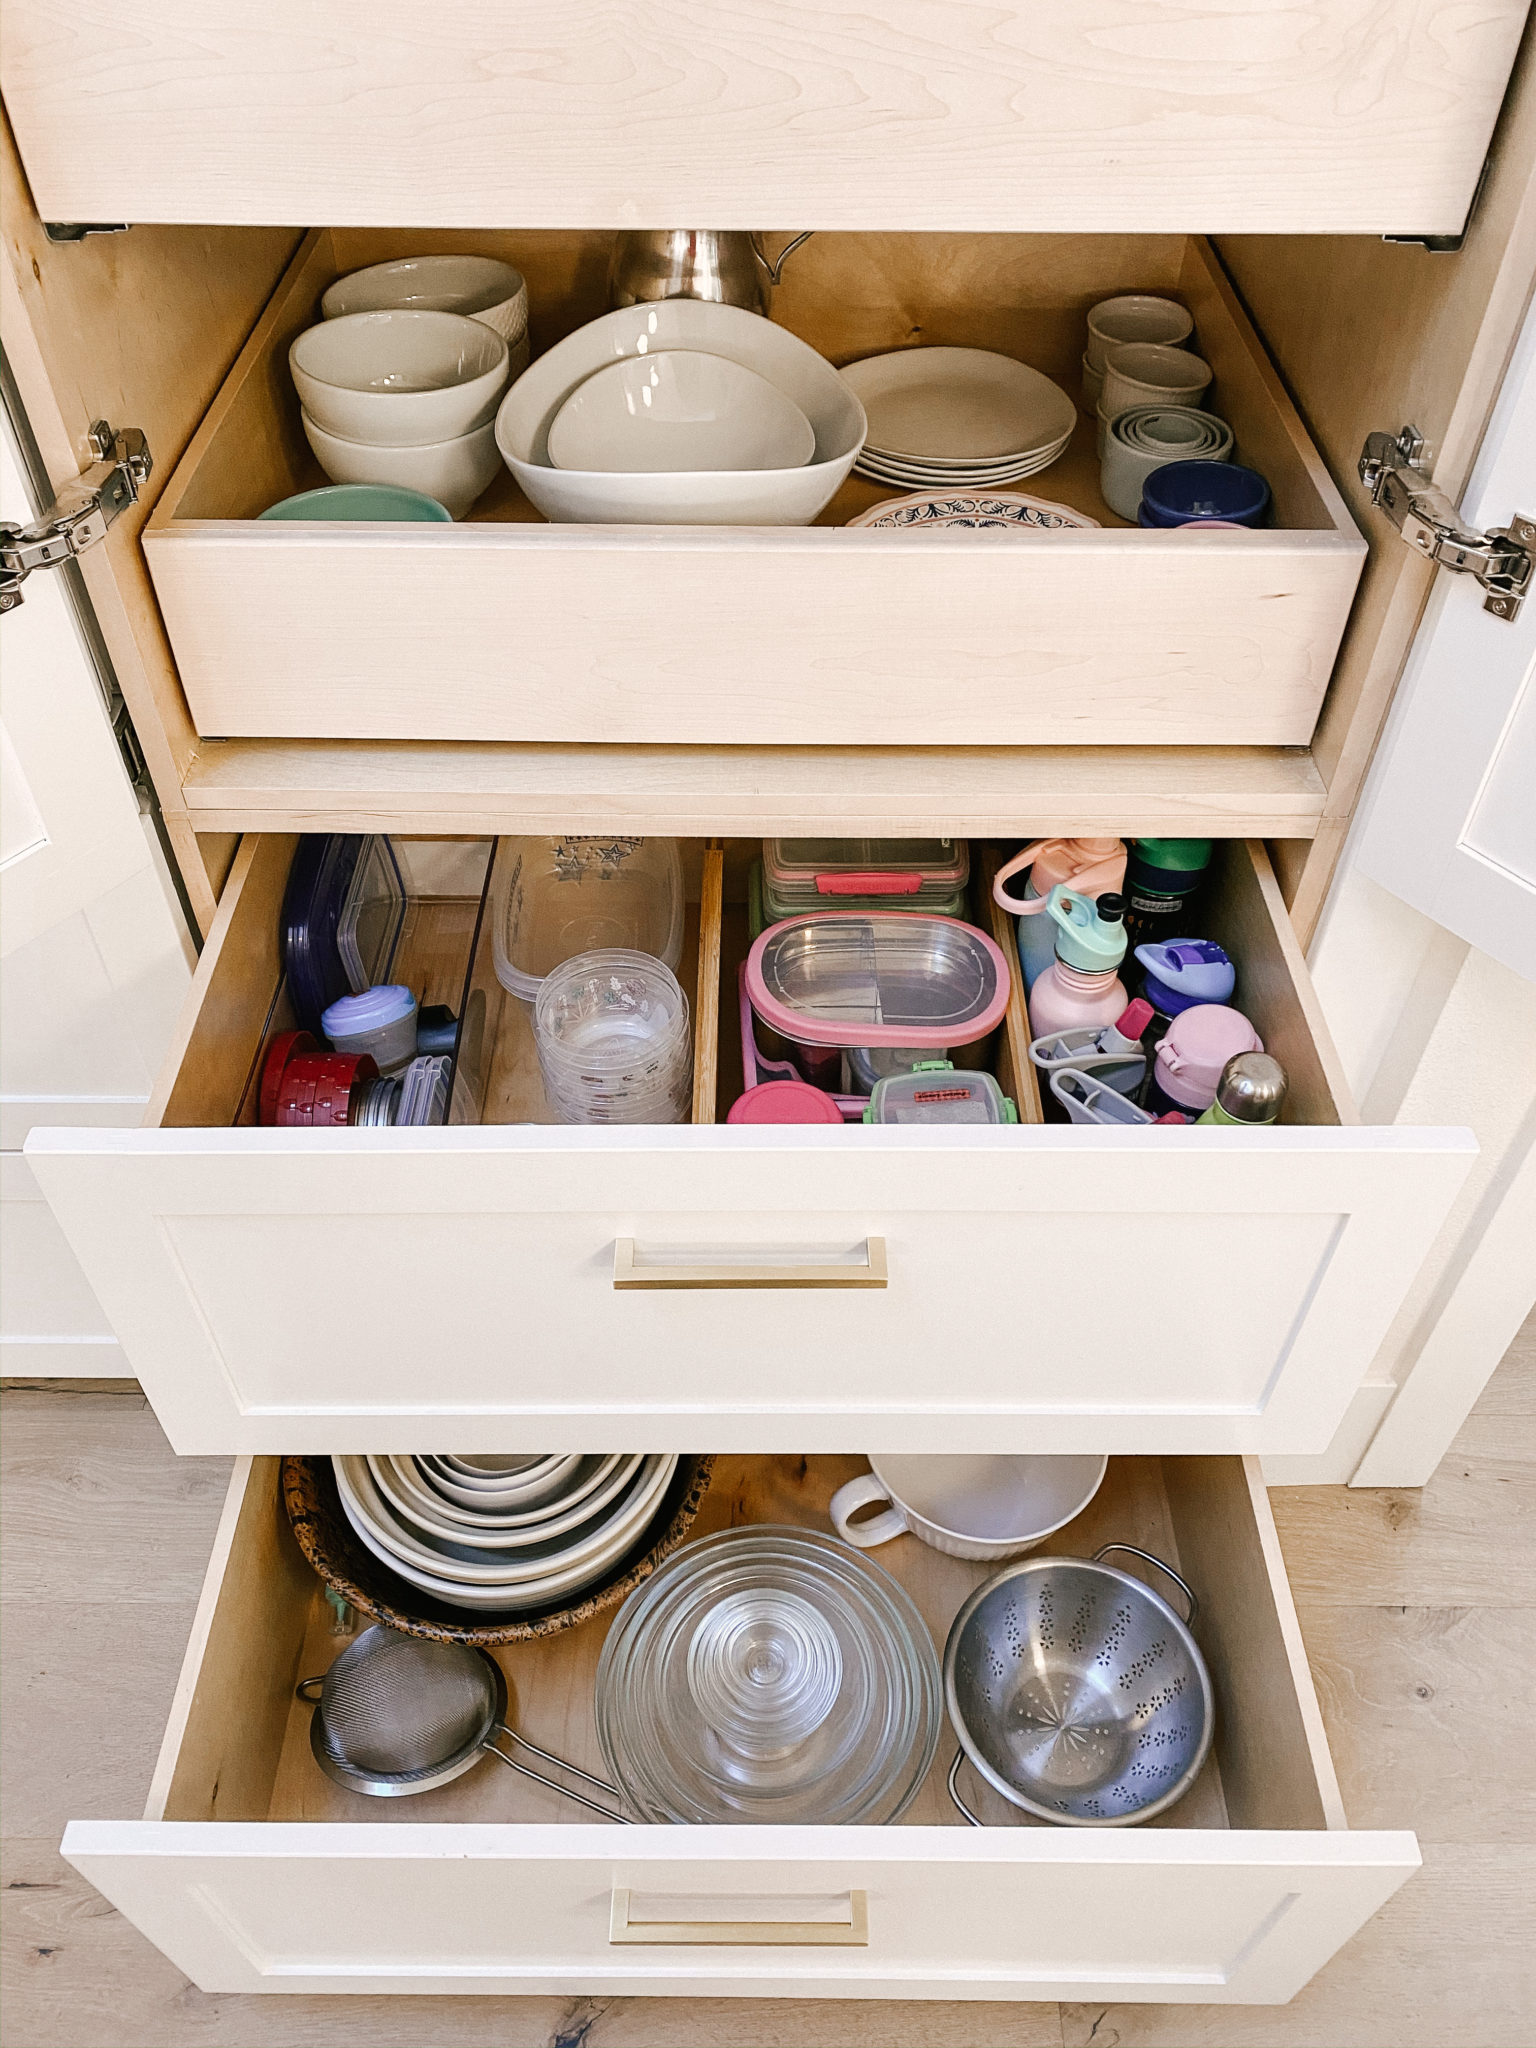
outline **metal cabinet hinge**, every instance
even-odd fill
[[[27,524],[0,520],[0,613],[14,608],[22,602],[21,584],[30,573],[74,559],[104,538],[108,527],[138,496],[152,469],[152,458],[142,431],[136,428],[118,430],[102,420],[90,430],[90,444],[98,459],[84,474],[61,489],[53,504],[37,519]]]
[[[1507,527],[1483,531],[1467,526],[1423,466],[1427,444],[1415,428],[1408,425],[1396,437],[1380,432],[1368,436],[1359,461],[1359,474],[1376,505],[1386,512],[1406,542],[1438,566],[1473,576],[1484,587],[1484,610],[1509,623],[1517,618],[1536,571],[1536,517],[1516,515]]]
[[[92,235],[104,235],[128,232],[128,223],[96,223],[46,222],[43,229],[49,241],[58,244],[77,243]]]

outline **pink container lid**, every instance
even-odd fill
[[[774,923],[755,940],[746,963],[746,986],[752,1009],[768,1026],[793,1042],[819,1046],[923,1048],[945,1051],[983,1039],[1003,1021],[1009,997],[1011,967],[998,946],[978,928],[942,915],[884,910],[813,911]]]
[[[1228,1059],[1239,1053],[1264,1050],[1263,1043],[1246,1016],[1227,1005],[1205,1004],[1191,1007],[1175,1018],[1156,1052],[1157,1081],[1168,1097],[1189,1107],[1203,1111],[1214,1101],[1222,1070]]]
[[[726,1122],[732,1125],[842,1125],[844,1119],[832,1098],[825,1092],[801,1080],[779,1079],[758,1084],[750,1088],[731,1105]]]

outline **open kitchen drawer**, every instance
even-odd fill
[[[374,1802],[332,1785],[313,1762],[297,1680],[325,1669],[347,1640],[292,1537],[281,1503],[276,1457],[238,1463],[144,1819],[71,1823],[63,1854],[204,1991],[868,1996],[1278,2003],[1290,1998],[1417,1867],[1412,1834],[1348,1831],[1257,1461],[1232,1458],[1114,1460],[1095,1502],[1051,1541],[1053,1552],[1082,1555],[1120,1539],[1167,1557],[1195,1587],[1217,1707],[1214,1751],[1184,1800],[1142,1828],[1077,1829],[1036,1824],[965,1772],[962,1784],[987,1826],[963,1825],[943,1789],[954,1740],[945,1726],[934,1766],[902,1824],[886,1827],[619,1826],[600,1822],[488,1760],[440,1792]],[[513,1725],[537,1744],[601,1774],[592,1685],[609,1615],[559,1636],[495,1651],[509,1680]],[[863,1466],[855,1456],[720,1459],[693,1534],[755,1520],[826,1527],[832,1489]],[[906,1535],[878,1553],[913,1595],[941,1651],[953,1613],[993,1568],[943,1556]]]
[[[612,10],[561,0],[537,9],[505,5],[450,11],[427,30],[409,0],[341,0],[319,12],[294,0],[244,10],[224,0],[10,0],[3,74],[5,96],[42,217],[62,221],[274,222],[323,217],[368,224],[662,224],[1181,229],[1195,218],[1232,231],[1455,232],[1463,225],[1525,16],[1525,0],[1490,0],[1473,12],[1436,0],[1385,0],[1299,12],[1281,0],[1256,0],[1237,11],[1170,11],[1155,0],[1057,0],[1048,9],[1013,0],[978,9],[957,0],[873,0],[855,10],[792,9],[764,0]],[[82,149],[82,134],[133,136],[133,148]]]
[[[37,1130],[26,1148],[35,1174],[178,1452],[483,1449],[976,1450],[1316,1453],[1330,1442],[1463,1179],[1475,1148],[1468,1132],[1358,1126],[1263,848],[1226,841],[1205,918],[1240,965],[1239,999],[1292,1080],[1285,1123],[1273,1129],[1090,1130],[1035,1122],[1017,992],[998,1072],[1026,1116],[1019,1128],[738,1128],[723,1124],[745,912],[721,906],[723,867],[739,895],[750,850],[685,848],[701,910],[681,975],[696,997],[695,1127],[571,1128],[516,1120],[544,1115],[525,1008],[499,996],[483,924],[470,982],[487,996],[488,1079],[473,1122],[440,1129],[308,1131],[250,1128],[253,1075],[268,1032],[286,1023],[277,917],[294,841],[277,834],[244,841],[148,1123],[142,1130]],[[395,969],[433,1000],[456,1000],[463,955],[443,982],[420,961]]]
[[[266,507],[326,481],[304,437],[287,354],[337,273],[397,254],[458,247],[506,256],[528,279],[536,351],[605,311],[609,235],[373,233],[327,229],[308,236],[162,495],[144,533],[145,552],[196,731],[206,738],[751,745],[1054,745],[1305,746],[1312,738],[1367,547],[1206,241],[1177,236],[818,235],[790,261],[772,316],[835,363],[914,343],[979,345],[1023,358],[1077,396],[1087,308],[1117,291],[1168,292],[1188,303],[1214,382],[1207,399],[1235,430],[1237,455],[1270,480],[1274,524],[1256,532],[1145,532],[1112,514],[1100,495],[1094,421],[1082,413],[1069,451],[1027,487],[1100,523],[1010,538],[849,529],[844,522],[898,490],[852,477],[812,528],[546,525],[503,469],[463,524],[396,526],[260,522]]]

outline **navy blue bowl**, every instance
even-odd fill
[[[1151,472],[1144,482],[1138,521],[1144,527],[1167,528],[1210,520],[1256,526],[1264,520],[1269,508],[1271,493],[1266,480],[1255,471],[1233,463],[1199,460],[1169,463]]]

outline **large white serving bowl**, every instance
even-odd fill
[[[550,426],[546,444],[551,463],[562,469],[635,473],[748,470],[804,466],[815,452],[814,430],[793,401],[757,373],[727,357],[691,350],[669,350],[612,364],[588,377],[567,399]]]
[[[503,337],[476,320],[448,312],[397,309],[349,314],[324,321],[297,336],[289,351],[290,368],[304,409],[324,431],[350,441],[400,447],[448,441],[467,434],[491,419],[509,374],[509,350]]]
[[[528,298],[524,278],[515,268],[498,260],[476,255],[410,256],[370,266],[339,277],[322,296],[321,313],[327,320],[359,312],[393,309],[444,311],[475,319],[501,335],[510,345],[527,330]]]
[[[502,469],[491,420],[456,439],[415,446],[384,446],[349,440],[328,433],[302,408],[304,432],[322,468],[334,483],[393,484],[416,490],[439,502],[455,521],[462,519]]]
[[[535,1518],[509,1528],[485,1523],[454,1522],[424,1506],[403,1481],[397,1461],[370,1455],[367,1462],[376,1487],[395,1513],[433,1550],[446,1544],[449,1555],[458,1555],[461,1547],[487,1554],[487,1560],[556,1540],[597,1521],[634,1478],[642,1462],[642,1454],[629,1454],[617,1460],[596,1487],[585,1490],[577,1501],[555,1500]]]
[[[509,390],[496,417],[496,439],[503,458],[532,503],[554,522],[747,525],[803,525],[816,517],[846,478],[864,442],[864,408],[827,361],[788,331],[742,308],[691,300],[668,300],[618,309],[579,329],[535,361]],[[765,378],[801,409],[816,436],[813,461],[799,467],[768,470],[635,475],[556,469],[548,461],[548,430],[566,400],[588,377],[609,364],[672,349],[690,349],[724,356]]]

